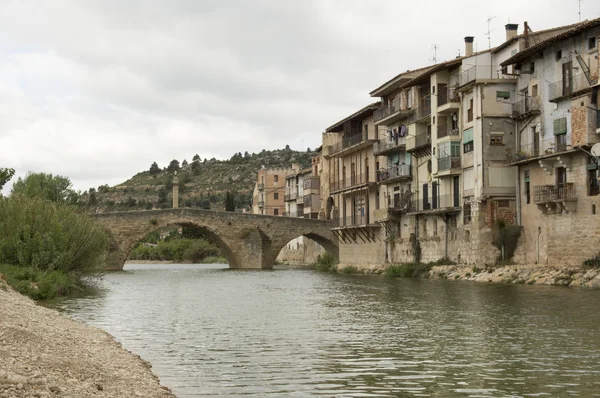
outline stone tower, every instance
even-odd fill
[[[172,193],[173,199],[173,203],[172,207],[175,209],[179,207],[178,204],[178,189],[179,191],[178,182],[177,171],[174,172],[174,173]]]

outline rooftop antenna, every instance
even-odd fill
[[[578,0],[578,10],[579,18],[579,22],[581,22],[581,0]]]
[[[490,50],[491,48],[491,32],[496,29],[494,29],[490,30],[490,21],[495,18],[497,17],[495,16],[491,17],[487,18],[488,30],[486,35],[488,36],[488,43]]]
[[[432,46],[433,52],[433,58],[430,60],[435,64],[437,64],[437,50],[439,46],[437,44],[433,44]]]

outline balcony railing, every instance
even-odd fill
[[[458,157],[447,157],[439,158],[438,161],[438,172],[440,171],[444,171],[461,167],[461,158],[460,156]]]
[[[382,182],[391,180],[399,178],[411,178],[412,172],[411,174],[411,169],[410,165],[406,164],[399,164],[388,168],[379,170],[377,173],[377,181]]]
[[[448,210],[452,210],[457,209],[461,207],[461,203],[458,196],[449,194],[447,195],[438,195],[434,197],[428,197],[427,200],[423,200],[423,198],[416,199],[413,197],[409,211],[414,212],[435,211]]]
[[[503,75],[500,70],[497,66],[489,65],[476,65],[469,68],[462,72],[459,76],[459,87],[467,84],[478,79],[515,79],[517,76]]]
[[[376,183],[376,177],[375,173],[364,173],[362,174],[356,174],[331,182],[330,187],[331,191],[335,191],[343,189],[347,189],[370,183]]]
[[[365,213],[364,215],[360,214],[345,217],[341,217],[338,219],[332,220],[334,227],[353,227],[364,226],[368,225],[370,221],[370,217]]]
[[[429,145],[431,144],[431,134],[428,132],[423,132],[413,136],[408,136],[406,140],[406,144],[407,150],[411,150]]]
[[[384,152],[391,151],[405,147],[406,143],[406,137],[401,137],[389,138],[389,137],[380,140],[374,144],[374,148],[373,150],[375,155],[382,154]]]
[[[303,181],[303,189],[309,190],[310,189],[320,189],[320,177],[316,176],[311,176],[313,177],[305,178]]]
[[[567,151],[572,149],[572,145],[567,141],[567,143],[560,142],[555,138],[546,140],[542,140],[525,145],[521,145],[516,149],[507,149],[507,160],[511,163],[522,162],[534,158],[551,155]]]
[[[586,77],[584,73],[579,73],[581,74],[573,75],[571,79],[567,80],[560,80],[556,82],[549,84],[549,89],[548,100],[553,101],[590,88],[590,84]]]
[[[431,104],[430,97],[426,97],[423,101],[422,99],[420,106],[415,110],[415,120],[426,118],[426,117],[431,115]]]
[[[317,195],[304,195],[303,198],[303,203],[304,207],[311,207],[313,206],[313,202],[316,202]],[[314,203],[315,205],[318,203]]]
[[[449,136],[459,136],[460,134],[458,127],[452,128],[452,125],[448,123],[444,124],[438,124],[437,127],[437,137],[438,139],[443,138]]]
[[[260,183],[259,182],[258,187],[259,192],[260,190],[264,190],[264,183]]]
[[[448,103],[460,103],[460,98],[457,93],[454,89],[446,86],[443,86],[438,89],[437,101],[437,106],[439,107]]]
[[[359,144],[367,140],[363,135],[363,133],[356,133],[356,134],[345,137],[339,142],[330,146],[330,154],[334,154],[352,146]]]
[[[263,208],[265,204],[265,202],[263,201],[258,201],[258,206],[259,208]]]
[[[394,113],[400,110],[400,102],[399,98],[395,98],[392,102],[387,105],[383,106],[375,111],[373,115],[373,118],[375,122],[385,118]]]
[[[537,204],[542,204],[565,201],[572,201],[577,200],[576,194],[575,187],[572,183],[567,183],[560,186],[547,185],[534,187],[534,202]]]
[[[284,196],[284,201],[291,201],[295,200],[298,196],[298,191],[296,190],[292,190],[288,191]]]
[[[518,118],[531,113],[540,111],[540,102],[537,97],[527,97],[513,104],[513,117]]]

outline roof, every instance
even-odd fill
[[[441,63],[432,68],[416,77],[399,86],[399,88],[407,87],[416,85],[430,76],[434,73],[444,69],[449,68],[456,65],[460,65],[465,57],[461,57],[452,60]]]
[[[538,31],[530,32],[528,37],[535,37],[542,34],[550,33],[561,30],[572,28],[586,22],[580,22],[573,24],[556,27]],[[496,53],[500,51],[520,39],[525,37],[525,34],[523,33],[512,38],[506,41],[495,48],[492,52]]]
[[[322,145],[318,146],[320,147],[315,148],[314,152],[318,152],[317,153],[322,151]]]
[[[436,65],[430,65],[428,66],[412,70],[408,70],[399,74],[391,79],[387,81],[377,88],[370,92],[370,96],[379,96],[387,94],[388,91],[396,89],[404,83],[403,80],[407,81],[417,76],[431,68]]]
[[[522,61],[541,51],[550,45],[557,42],[571,37],[593,27],[600,25],[600,18],[576,24],[573,28],[553,36],[534,45],[518,53],[501,63],[501,66],[511,65]]]
[[[379,101],[368,105],[351,115],[345,118],[334,124],[326,129],[326,132],[334,132],[339,130],[347,121],[356,120],[361,120],[368,116],[370,116],[374,111],[378,109],[382,102]]]

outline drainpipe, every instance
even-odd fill
[[[517,168],[516,179],[516,209],[517,225],[521,225],[521,187],[520,180],[521,182],[520,175],[520,167],[518,164]],[[515,119],[515,151],[517,151],[517,148],[520,148],[520,139],[519,124]]]
[[[537,244],[537,264],[539,264],[540,258],[540,242],[541,228],[542,227],[538,226]]]
[[[445,233],[445,256],[443,256],[447,259],[449,258],[448,255],[448,232],[449,228],[448,217],[446,216],[444,216],[445,228],[446,232]]]

